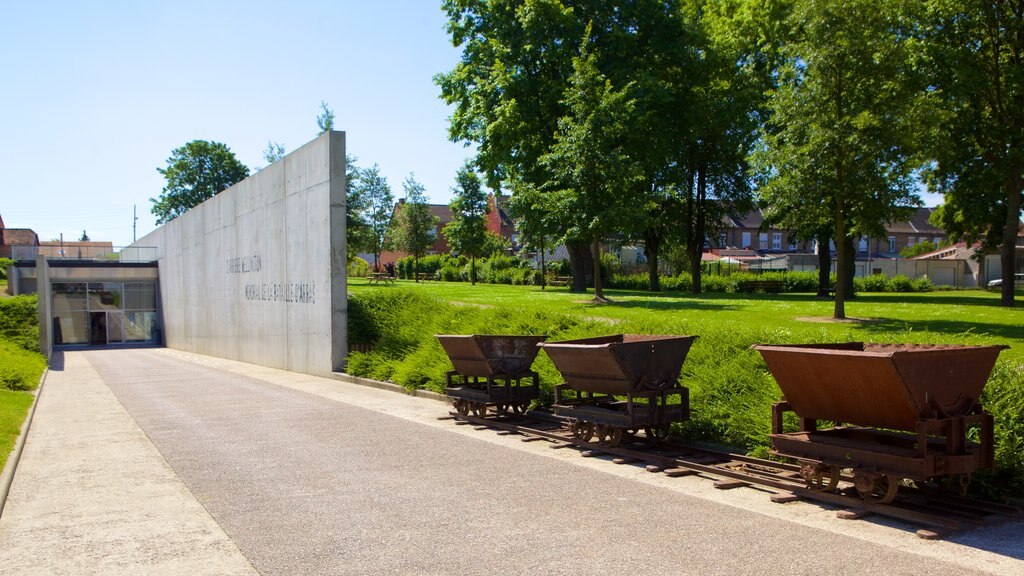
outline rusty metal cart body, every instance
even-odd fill
[[[1007,346],[885,345],[857,343],[778,346],[756,345],[783,393],[782,401],[773,405],[771,437],[774,453],[801,461],[801,474],[810,487],[822,490],[836,489],[842,469],[852,469],[855,489],[868,502],[889,502],[896,496],[901,478],[921,482],[945,476],[959,475],[964,490],[973,472],[994,465],[993,421],[978,401],[1000,351]],[[783,431],[783,414],[790,411],[798,417],[799,431]],[[978,428],[978,443],[968,441],[968,429]],[[818,421],[830,421],[834,426],[819,430]]]
[[[494,406],[499,413],[523,413],[532,401],[539,397],[539,376],[531,367],[539,351],[538,344],[545,340],[546,336],[488,335],[436,335],[455,369],[446,373],[446,393],[459,413],[464,415],[472,412],[481,417],[486,414],[488,406]]]
[[[682,365],[696,336],[618,335],[541,344],[565,380],[564,384],[555,387],[554,414],[567,418],[574,435],[582,441],[589,441],[596,435],[603,444],[618,445],[627,433],[631,434],[644,429],[649,440],[655,441],[667,438],[672,422],[689,419],[689,390],[678,383]],[[678,401],[669,401],[673,397],[678,397]]]

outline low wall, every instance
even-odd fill
[[[343,367],[346,352],[347,301],[345,291],[345,135],[341,132],[329,132],[138,240],[135,245],[157,247],[165,345],[172,348],[310,374],[327,375]]]

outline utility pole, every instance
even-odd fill
[[[133,244],[135,243],[136,239],[136,231],[137,221],[138,219],[136,213],[136,205],[133,204]]]

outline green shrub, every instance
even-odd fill
[[[692,289],[692,280],[691,275],[687,272],[682,272],[677,275],[662,277],[661,282],[663,290],[669,291],[688,292]]]
[[[37,295],[20,295],[14,297],[0,299],[0,338],[4,339],[17,345],[26,350],[35,352],[39,351],[39,339],[37,305]]]
[[[369,263],[359,257],[355,257],[349,264],[347,270],[348,277],[364,277],[368,275],[370,270]]]
[[[889,278],[882,274],[872,274],[871,276],[859,277],[854,278],[854,287],[856,292],[889,292],[893,291],[892,284]]]
[[[891,291],[896,292],[913,292],[913,283],[906,275],[895,275],[890,279]]]
[[[982,475],[979,482],[989,495],[995,496],[994,491],[1002,491],[1011,486],[1024,487],[1024,365],[1008,361],[997,362],[982,396],[982,402],[986,410],[993,416],[995,427],[995,454],[997,467],[989,477]]]
[[[928,292],[933,291],[935,287],[931,280],[927,277],[922,277],[914,279],[911,283],[912,287],[912,291],[917,292]]]
[[[41,353],[29,351],[18,345],[0,338],[0,388],[16,391],[34,390],[38,385],[39,379],[46,367],[45,357]]]
[[[8,277],[8,268],[13,264],[13,260],[9,258],[0,258],[0,280],[6,280]]]

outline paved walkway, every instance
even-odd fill
[[[760,490],[714,491],[704,478],[673,479],[559,450],[436,420],[446,410],[440,403],[343,383],[168,350],[110,350],[65,353],[63,369],[50,372],[0,527],[0,574],[765,574],[1024,574],[1024,526],[1018,524],[977,531],[946,542],[923,542],[906,526],[836,520],[834,512],[813,504],[771,505]]]

